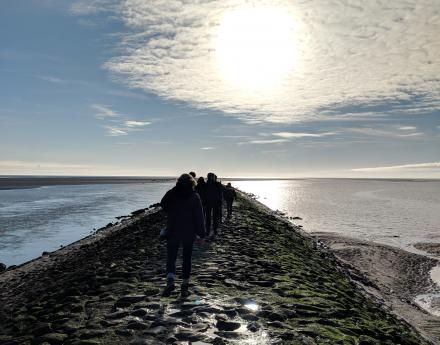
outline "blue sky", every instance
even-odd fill
[[[223,176],[281,177],[440,177],[440,48],[436,34],[440,28],[440,4],[435,1],[408,1],[404,7],[400,1],[377,1],[373,5],[353,0],[335,3],[319,1],[297,4],[292,1],[253,2],[235,1],[213,2],[185,2],[126,0],[57,1],[6,0],[0,3],[0,174],[115,175],[173,176],[192,169],[202,174],[212,170]],[[258,29],[259,39],[251,36]]]

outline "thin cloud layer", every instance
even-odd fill
[[[105,65],[115,78],[130,87],[152,92],[166,99],[184,101],[195,107],[216,109],[249,122],[267,122],[290,123],[342,115],[353,112],[346,109],[354,106],[388,104],[387,112],[418,114],[440,109],[440,66],[438,59],[440,48],[438,37],[440,30],[440,2],[436,0],[341,0],[292,2],[288,1],[254,1],[253,7],[276,7],[289,15],[295,34],[296,61],[272,90],[243,90],[226,82],[218,61],[217,33],[226,14],[247,6],[245,0],[204,1],[132,0],[118,1],[92,0],[75,2],[71,10],[76,14],[87,14],[113,10],[129,29],[122,34],[118,49],[121,54],[111,59]],[[274,22],[260,22],[269,32]],[[356,111],[349,116],[356,117]]]
[[[362,168],[352,169],[352,171],[363,172],[387,171],[390,170],[403,170],[424,169],[440,169],[440,162],[433,162],[431,163],[407,164],[403,165],[389,166],[382,167]]]

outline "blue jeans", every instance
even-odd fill
[[[169,239],[167,242],[167,262],[166,267],[167,275],[171,273],[175,276],[176,270],[176,263],[178,251],[181,244],[183,248],[182,279],[189,279],[191,272],[191,262],[193,246],[193,242],[189,242],[183,243],[175,240]]]

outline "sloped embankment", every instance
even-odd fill
[[[164,225],[164,214],[159,210],[136,216],[124,224],[107,229],[78,243],[28,264],[0,275],[0,344],[37,344],[45,342],[52,344],[172,344],[193,342],[215,344],[428,344],[412,328],[388,313],[378,304],[363,294],[343,272],[334,256],[315,247],[315,243],[292,226],[242,194],[235,206],[232,219],[223,223],[218,237],[214,242],[196,245],[193,262],[194,272],[192,295],[184,300],[179,297],[178,291],[169,298],[160,298],[160,291],[164,283],[163,272],[165,255],[164,244],[158,240],[159,229]]]

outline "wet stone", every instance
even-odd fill
[[[262,327],[256,322],[251,322],[251,323],[247,325],[247,329],[252,332],[256,332]]]
[[[106,315],[106,319],[120,319],[125,317],[129,315],[128,311],[124,310],[120,311],[117,311],[113,313],[111,313]]]
[[[158,326],[151,328],[144,332],[144,334],[157,336],[158,335],[162,334],[167,332],[167,328],[163,326]]]
[[[57,333],[53,332],[55,333],[49,333],[42,336],[41,335],[41,340],[44,341],[48,342],[51,344],[63,344],[64,340],[68,339],[68,335],[63,333]]]
[[[181,331],[177,333],[176,332],[175,336],[178,340],[183,341],[191,341],[189,342],[201,341],[205,339],[207,337],[204,335],[199,333],[195,333],[190,331]]]
[[[87,339],[91,338],[100,337],[104,336],[108,332],[107,330],[95,329],[93,330],[85,330],[85,331],[81,333],[80,338],[83,339]]]
[[[134,320],[131,321],[126,325],[127,329],[142,330],[149,328],[149,324],[142,322]]]
[[[238,329],[242,325],[238,322],[235,322],[219,320],[216,325],[219,330],[222,331],[233,331]]]
[[[146,309],[140,308],[138,309],[137,309],[131,312],[130,315],[134,316],[141,317],[147,314],[148,311]]]

